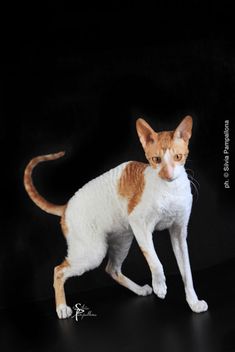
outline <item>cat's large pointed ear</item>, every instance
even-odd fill
[[[148,143],[153,143],[154,141],[154,135],[156,135],[156,133],[149,125],[144,119],[139,118],[136,122],[136,129],[141,143],[144,149],[145,149]]]
[[[184,140],[186,142],[188,142],[191,137],[192,131],[193,122],[192,117],[188,115],[183,119],[174,132],[174,138],[180,138]]]

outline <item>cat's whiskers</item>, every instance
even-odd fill
[[[200,183],[195,179],[194,175],[194,171],[192,169],[188,169],[187,167],[186,172],[189,171],[193,173],[193,174],[186,173],[194,180],[194,183],[195,181],[198,186],[199,189],[200,187]]]
[[[186,169],[186,171],[188,175],[189,180],[196,192],[196,199],[197,201],[199,197],[199,193],[198,188],[200,188],[200,184],[199,183],[188,171],[191,171],[194,175],[194,171],[191,169]]]

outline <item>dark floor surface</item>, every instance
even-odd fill
[[[139,297],[118,285],[86,292],[78,292],[77,297],[67,296],[68,303],[73,306],[77,303],[85,304],[88,309],[97,316],[74,317],[67,320],[59,320],[55,314],[53,300],[35,304],[19,305],[0,312],[0,351],[54,351],[58,352],[63,351],[147,351],[150,347],[159,352],[206,352],[235,351],[235,259],[226,263],[198,272],[194,273],[194,281],[199,297],[205,299],[209,305],[209,311],[201,314],[192,313],[185,302],[181,278],[177,275],[167,277],[168,292],[165,300],[161,300],[153,295],[146,297]]]

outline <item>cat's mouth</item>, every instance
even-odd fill
[[[176,177],[168,179],[164,179],[168,182],[172,182],[178,178]]]
[[[166,178],[167,177],[162,178],[163,180],[169,182],[170,183],[174,181],[178,178],[178,176],[174,176],[176,177]]]

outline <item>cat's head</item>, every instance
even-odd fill
[[[146,157],[151,167],[155,169],[161,178],[168,181],[172,181],[179,177],[183,170],[189,152],[188,147],[189,140],[192,132],[192,116],[186,116],[174,131],[155,132],[145,120],[140,118],[136,122],[136,127],[139,138],[145,152]]]

